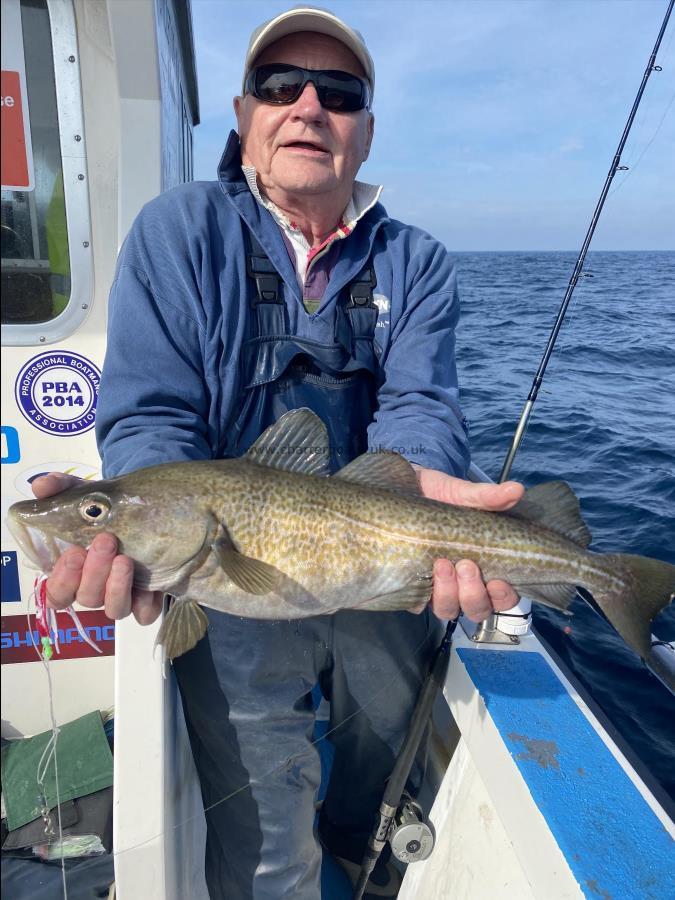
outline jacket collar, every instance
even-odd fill
[[[232,130],[229,135],[226,145],[217,168],[218,179],[226,193],[231,193],[230,187],[235,188],[235,192],[243,188],[248,189],[241,167],[242,166],[240,142],[239,137],[236,131]]]

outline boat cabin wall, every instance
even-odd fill
[[[45,675],[37,656],[26,615],[35,608],[31,597],[34,575],[7,530],[4,519],[10,503],[32,496],[31,481],[41,473],[57,470],[95,479],[101,470],[93,431],[100,374],[104,356],[108,296],[121,243],[140,208],[158,193],[192,177],[192,132],[199,119],[190,7],[184,0],[2,0],[3,121],[17,136],[11,153],[2,152],[2,675],[3,735],[33,734],[49,726]],[[51,663],[57,721],[68,721],[92,709],[112,707],[115,626],[97,610],[80,613],[88,633],[104,651],[100,656],[82,643],[65,612],[58,616],[61,651]]]

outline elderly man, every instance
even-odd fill
[[[246,59],[242,95],[234,99],[239,135],[231,134],[219,168],[219,181],[184,185],[157,198],[143,209],[124,244],[111,294],[109,336],[97,425],[106,476],[161,462],[241,455],[282,412],[304,406],[320,414],[329,431],[335,468],[368,449],[394,448],[417,465],[425,495],[458,504],[505,510],[523,494],[520,485],[474,485],[464,480],[469,452],[458,403],[453,334],[458,315],[454,273],[444,248],[427,234],[389,218],[378,200],[380,189],[354,180],[372,142],[374,66],[361,36],[325,10],[295,8],[255,31]],[[207,881],[212,898],[318,898],[322,849],[312,831],[321,772],[313,731],[316,684],[331,704],[330,741],[335,754],[318,827],[322,843],[347,866],[359,862],[384,785],[404,735],[437,634],[432,614],[348,612],[297,621],[244,620],[209,610],[209,635],[175,663],[208,820]],[[64,554],[47,584],[53,605],[102,606],[113,619],[133,613],[143,625],[156,619],[162,598],[132,588],[132,561],[116,553],[115,538],[101,533],[88,551],[73,549]],[[516,603],[515,591],[502,581],[485,585],[474,563],[438,560],[434,568],[433,610],[444,618],[463,612],[476,621]],[[63,488],[65,475],[35,482],[40,496]],[[410,778],[412,791],[420,784],[421,765]]]

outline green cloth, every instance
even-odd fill
[[[59,799],[60,803],[78,798],[111,786],[113,782],[113,758],[104,730],[100,711],[94,711],[60,727],[56,750],[59,778]],[[34,737],[11,741],[2,748],[2,787],[7,815],[7,828],[11,831],[41,816],[40,791],[37,782],[38,765],[46,746],[52,735],[50,730]],[[49,764],[44,781],[47,808],[51,809],[57,805],[54,760]]]

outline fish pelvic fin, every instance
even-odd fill
[[[168,659],[172,660],[193,648],[205,634],[208,626],[207,616],[195,601],[184,599],[176,599],[170,607],[157,636],[157,644],[161,644]]]
[[[646,557],[628,554],[606,554],[604,559],[615,573],[623,576],[625,586],[623,591],[593,591],[594,599],[612,625],[624,639],[660,677],[662,681],[667,681],[663,671],[665,667],[652,651],[651,621],[675,599],[675,565]],[[675,694],[675,677],[672,672],[667,672],[670,688]]]

